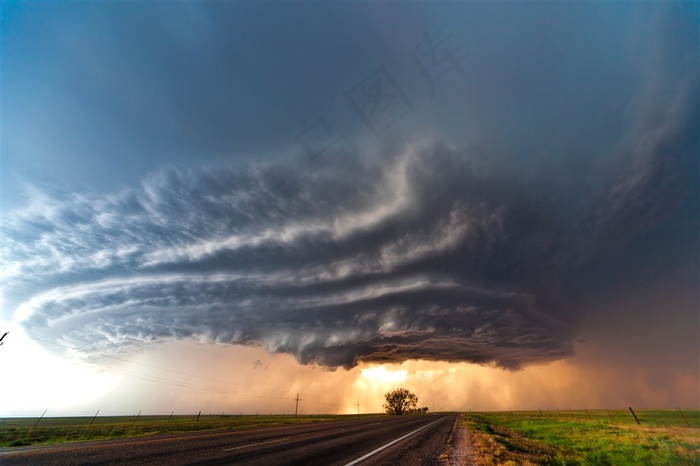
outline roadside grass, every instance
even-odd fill
[[[519,464],[574,465],[700,465],[700,411],[683,411],[692,427],[688,427],[678,411],[645,411],[635,412],[641,423],[639,427],[629,411],[601,411],[550,412],[478,413],[463,414],[462,420],[470,430],[472,441],[481,454],[484,464],[512,465]]]
[[[34,429],[37,418],[0,418],[0,447],[10,447],[120,438],[200,431],[233,429],[316,422],[344,419],[351,419],[385,415],[371,415],[307,415],[295,417],[290,415],[202,415],[198,421],[193,415],[173,416],[138,416],[111,416],[97,417],[91,425],[92,417],[44,417]]]

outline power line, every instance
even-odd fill
[[[198,385],[188,382],[170,379],[154,375],[135,372],[120,368],[103,365],[88,361],[80,361],[81,363],[96,367],[105,370],[129,376],[141,380],[153,383],[157,383],[170,385],[178,387],[223,394],[252,398],[273,399],[278,399],[283,400],[288,398],[283,396],[263,395],[257,395],[242,393],[220,388]],[[162,368],[160,367],[133,361],[58,343],[27,335],[27,337],[34,340],[64,348],[99,356],[105,358],[171,373],[227,384],[234,384],[244,388],[254,388],[281,393],[289,393],[276,389],[270,389],[260,386],[241,384],[194,374]],[[344,403],[327,403],[315,401],[307,401],[312,404],[337,407],[348,406]],[[297,415],[298,403],[301,399],[297,393],[296,402],[295,417]],[[74,362],[74,359],[64,355],[57,354],[57,356]]]
[[[238,385],[243,388],[253,388],[280,393],[288,393],[282,390],[269,388],[257,385],[248,385],[235,382],[227,381],[185,372],[173,370],[129,360],[96,352],[62,344],[27,335],[28,338],[45,343],[64,348],[82,352],[94,355],[101,357],[144,367],[186,376],[228,384]],[[90,364],[97,365],[95,363]]]
[[[138,379],[154,383],[160,383],[179,387],[230,395],[253,398],[274,399],[287,399],[286,397],[265,395],[254,395],[236,392],[229,390],[219,388],[202,386],[186,382],[163,378],[157,376],[139,373],[113,367],[101,365],[86,361],[82,361],[83,364],[94,366],[104,370],[123,374]],[[56,356],[70,360],[71,358],[61,355]]]

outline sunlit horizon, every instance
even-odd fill
[[[420,406],[426,406],[432,412],[623,409],[632,404],[638,409],[674,409],[678,406],[696,409],[694,388],[697,381],[691,373],[677,379],[673,396],[660,392],[639,392],[635,383],[620,387],[619,381],[628,378],[617,374],[576,367],[576,358],[531,366],[519,371],[511,371],[472,364],[410,360],[400,364],[381,364],[363,363],[350,370],[338,369],[334,371],[314,366],[301,366],[288,355],[271,355],[261,348],[216,346],[192,341],[163,344],[137,354],[101,359],[98,355],[82,353],[85,360],[51,355],[30,339],[22,340],[21,330],[15,330],[12,350],[4,347],[0,360],[5,374],[21,373],[23,378],[0,386],[0,400],[13,400],[0,402],[0,417],[37,417],[46,409],[46,416],[91,416],[98,410],[101,416],[153,415],[213,413],[253,415],[294,414],[294,395],[300,394],[300,414],[358,414],[362,414],[383,412],[384,393],[402,386],[417,394]],[[223,366],[234,369],[233,373],[222,372],[220,363],[230,357],[232,362]],[[601,397],[599,386],[603,384],[616,392]],[[169,363],[173,355],[180,361],[175,367]],[[44,367],[42,371],[27,371],[26,367]],[[216,364],[200,362],[215,358]]]

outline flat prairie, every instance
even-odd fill
[[[178,433],[198,431],[258,427],[298,423],[319,422],[337,419],[348,419],[372,416],[387,416],[385,415],[303,415],[296,417],[292,415],[233,415],[211,414],[198,416],[192,415],[163,416],[159,415],[108,416],[92,417],[46,417],[40,420],[36,418],[0,418],[0,447],[6,447],[61,443],[67,442],[145,436],[159,434]]]
[[[477,465],[533,465],[537,464],[558,465],[700,465],[700,410],[683,410],[683,415],[678,411],[665,410],[649,411],[634,411],[641,425],[638,425],[630,411],[615,410],[539,411],[475,413],[463,414],[460,420],[474,449],[478,452]]]

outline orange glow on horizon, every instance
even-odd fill
[[[513,371],[473,364],[412,360],[397,364],[362,364],[349,370],[300,365],[291,355],[271,355],[259,347],[227,346],[181,341],[156,346],[128,358],[132,363],[109,364],[101,374],[90,367],[73,371],[37,373],[36,381],[19,377],[26,367],[8,365],[8,378],[14,385],[1,387],[5,403],[0,404],[0,415],[34,415],[49,407],[51,414],[87,415],[99,410],[113,414],[129,414],[141,411],[151,414],[213,412],[283,414],[294,413],[296,393],[300,395],[299,411],[301,415],[328,413],[349,414],[383,412],[384,393],[402,387],[418,395],[418,407],[428,407],[430,411],[489,411],[623,408],[630,405],[646,408],[657,408],[681,406],[697,407],[698,373],[684,373],[666,381],[665,387],[646,383],[652,375],[641,369],[622,371],[611,362],[608,366],[594,365],[581,356]],[[35,345],[24,346],[20,361],[53,364],[70,361],[50,355]],[[84,391],[70,392],[69,388],[83,387]],[[12,356],[8,350],[2,356]]]

